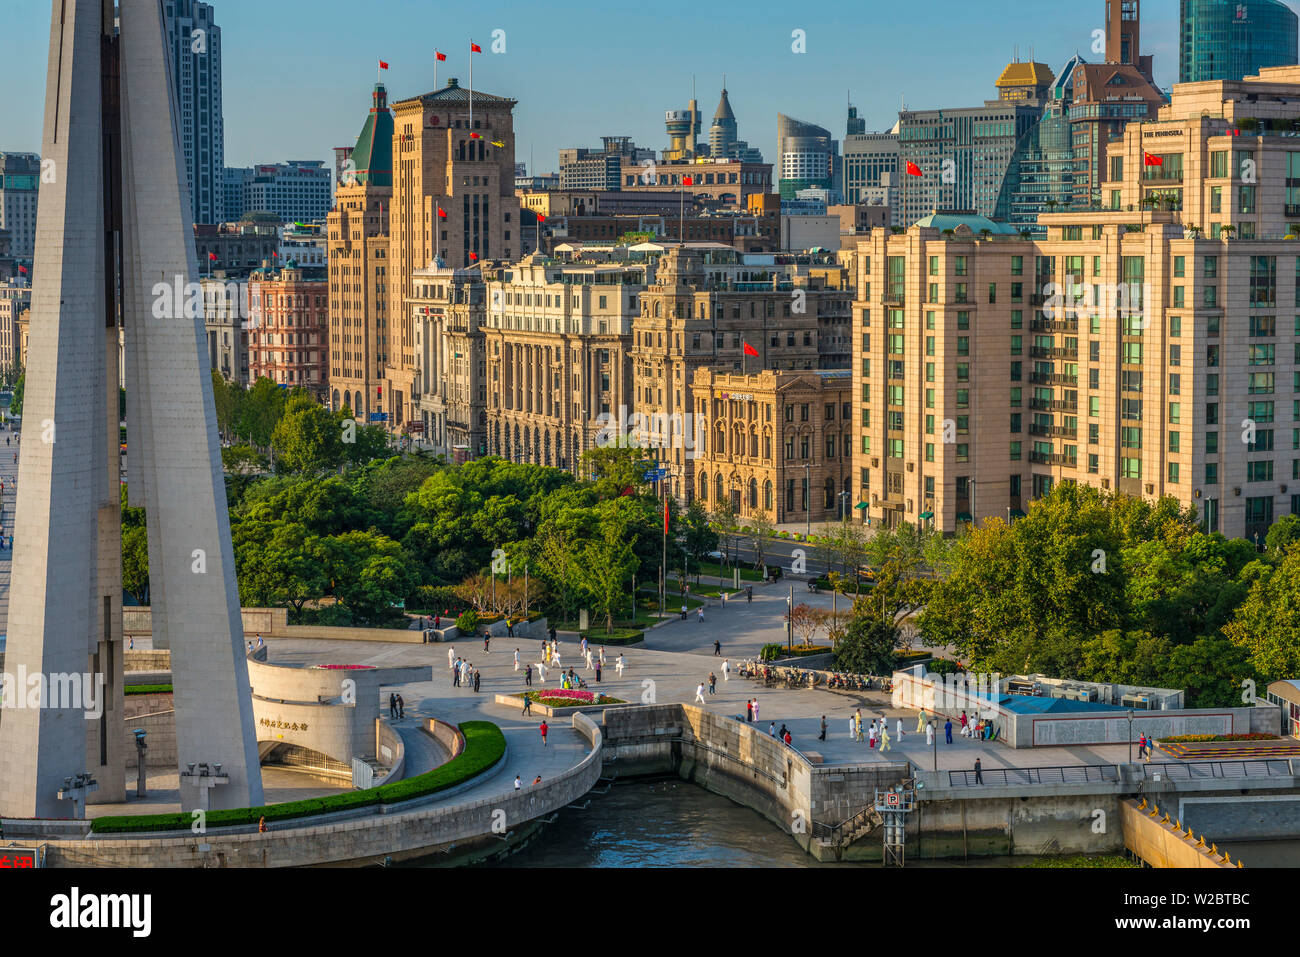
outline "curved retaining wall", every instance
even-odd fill
[[[381,718],[375,719],[376,753],[380,761],[388,765],[388,771],[384,775],[376,774],[371,786],[378,786],[396,781],[402,778],[405,767],[405,745],[403,739],[389,723]],[[384,752],[385,748],[389,749],[386,757]]]
[[[47,839],[47,867],[285,867],[323,865],[359,865],[426,856],[476,844],[496,846],[514,830],[522,831],[531,820],[551,814],[587,793],[601,777],[603,738],[600,728],[583,714],[573,716],[573,725],[590,743],[591,749],[579,764],[533,789],[508,791],[476,801],[447,805],[429,805],[446,795],[436,795],[394,808],[364,809],[369,813],[336,823],[311,825],[297,821],[287,822],[264,833],[216,833],[173,837],[108,835],[80,840]]]

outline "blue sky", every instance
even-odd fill
[[[475,87],[516,98],[517,160],[528,161],[531,148],[540,172],[554,169],[557,148],[598,144],[601,134],[632,135],[640,146],[664,147],[663,111],[686,106],[694,74],[706,134],[725,73],[741,136],[773,159],[778,110],[843,134],[847,94],[873,131],[894,123],[901,96],[911,108],[976,105],[995,96],[993,82],[1016,49],[1057,69],[1076,51],[1092,61],[1093,31],[1103,27],[1104,0],[926,0],[921,3],[836,0],[804,5],[760,0],[718,0],[686,6],[575,0],[562,4],[484,2],[458,5],[413,0],[212,0],[223,35],[227,166],[294,159],[332,160],[330,148],[354,143],[366,114],[379,58],[390,63],[385,79],[395,99],[432,88],[434,47],[449,54],[438,75],[467,81],[470,36],[485,49],[475,57]],[[39,151],[50,12],[49,2],[7,0],[0,40],[0,149]],[[1177,75],[1177,0],[1148,0],[1143,5],[1143,49],[1155,56],[1157,82],[1167,89]],[[806,33],[806,53],[793,54],[791,33],[798,28]],[[505,30],[505,53],[493,54],[489,44],[494,30]]]

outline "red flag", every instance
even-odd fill
[[[471,52],[477,52],[482,53],[481,48],[478,44],[471,42]]]
[[[435,56],[438,61],[446,61],[446,55],[440,52],[435,51]]]
[[[664,529],[666,535],[669,530],[669,502],[667,497],[665,497],[664,508]]]
[[[693,178],[690,176],[685,176],[683,179],[683,184],[688,186],[693,185]]]
[[[27,273],[27,268],[24,266],[20,265],[18,268],[19,273],[23,274]]]
[[[470,260],[473,261],[477,261],[478,257],[476,253],[472,252],[470,252]]]
[[[746,341],[744,344],[744,355],[751,356],[759,357],[759,352]]]
[[[447,214],[445,210],[444,210],[439,206],[437,209],[437,213],[439,217],[444,219],[447,218]]]
[[[217,255],[213,252],[209,252],[208,255],[209,260],[213,261],[217,261]]]
[[[546,217],[538,213],[536,217],[539,224],[546,222]]]
[[[389,67],[388,63],[380,59],[379,64],[379,68],[382,70],[387,70]]]
[[[1161,156],[1154,155],[1144,151],[1144,166],[1163,166],[1163,157]]]
[[[907,161],[906,166],[906,171],[908,175],[919,176],[923,175],[921,170],[913,161]]]
[[[473,132],[470,133],[470,138],[473,139],[477,139],[481,138],[480,134]]]

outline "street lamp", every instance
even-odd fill
[[[937,727],[931,735],[933,748],[933,770],[937,772]],[[934,724],[934,720],[931,718],[931,724]]]
[[[1128,711],[1128,759],[1129,763],[1132,763],[1132,731],[1133,711],[1130,707]]]
[[[810,463],[805,462],[803,466],[805,473],[805,477],[803,491],[803,502],[806,515],[806,537],[810,537],[811,527],[811,496],[810,473]]]

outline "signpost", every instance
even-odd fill
[[[23,847],[11,845],[9,846],[0,846],[0,869],[35,869],[44,867],[45,849],[43,845],[36,847]]]

